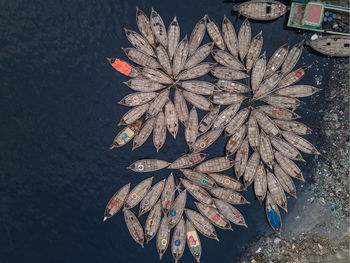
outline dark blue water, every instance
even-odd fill
[[[181,27],[181,35],[190,34],[195,24],[206,12],[220,23],[225,13],[238,29],[243,20],[230,16],[231,5],[217,1],[113,1],[109,0],[59,1],[36,1],[2,0],[0,4],[0,110],[1,114],[0,149],[0,263],[37,262],[146,262],[159,262],[154,240],[143,249],[133,241],[127,230],[121,213],[102,224],[103,213],[106,203],[116,190],[131,180],[134,185],[149,175],[132,173],[124,168],[139,158],[161,158],[172,161],[185,152],[184,129],[181,128],[176,141],[169,137],[158,155],[155,151],[150,138],[142,147],[131,153],[131,145],[111,151],[107,149],[119,129],[116,125],[127,109],[115,103],[131,91],[122,82],[128,80],[107,64],[106,57],[117,57],[126,59],[120,48],[130,46],[123,32],[123,27],[136,30],[135,17],[135,6],[139,5],[148,15],[152,6],[162,15],[167,26],[176,14]],[[238,207],[245,216],[249,229],[235,227],[234,233],[218,230],[219,243],[201,236],[203,247],[202,262],[235,262],[246,244],[258,234],[271,233],[264,214],[264,207],[256,201],[251,188],[243,195],[253,204]],[[296,32],[283,29],[285,17],[271,23],[252,23],[253,36],[263,29],[264,45],[268,57],[279,47],[287,41],[294,44],[304,37]],[[313,75],[323,75],[332,62],[305,50],[302,62],[316,64],[302,83],[315,85]],[[318,104],[312,104],[310,99],[305,99],[309,104],[297,111],[312,128],[319,129]],[[221,155],[227,138],[221,138],[207,152],[214,156]],[[155,182],[168,175],[168,170],[155,172]],[[182,262],[194,262],[193,257],[186,249]],[[169,248],[162,262],[173,262]],[[306,174],[311,170],[307,165],[299,164]],[[310,140],[317,145],[321,144],[314,135]],[[289,202],[290,210],[295,205],[294,200]],[[146,215],[140,218],[144,224]],[[309,162],[313,157],[305,156]],[[193,206],[191,199],[187,205]]]

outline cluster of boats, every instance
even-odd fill
[[[199,172],[193,172],[188,178],[196,178],[196,181],[201,180],[200,186],[193,181],[182,178],[179,180],[185,189],[182,191],[180,185],[176,185],[173,173],[170,174],[167,179],[162,179],[151,187],[153,176],[142,181],[132,189],[130,190],[131,182],[125,185],[115,193],[108,203],[104,215],[104,221],[113,216],[123,207],[124,218],[128,229],[134,240],[143,247],[145,242],[147,243],[155,237],[157,249],[161,259],[170,243],[171,245],[171,251],[176,263],[180,259],[184,251],[186,244],[197,261],[199,262],[202,252],[202,248],[198,232],[207,237],[219,241],[214,226],[218,227],[225,230],[233,230],[230,223],[231,222],[239,226],[247,227],[243,215],[232,204],[240,204],[249,203],[238,192],[231,190],[217,187],[215,181],[210,185],[209,180],[214,180],[209,177]],[[185,207],[187,196],[187,191],[198,201],[194,203],[200,212]],[[148,212],[149,212],[143,228],[143,226],[137,218]],[[129,209],[133,208],[139,204],[139,212],[138,217]],[[154,163],[152,170],[158,165],[156,164],[164,161],[154,159],[145,161]],[[236,179],[225,177],[225,182]],[[170,231],[174,228],[172,240],[170,237]],[[213,194],[216,198],[211,197],[208,191]],[[185,224],[184,216],[185,214],[187,219]],[[236,186],[235,190],[240,190]],[[241,184],[236,181],[235,184]]]
[[[282,224],[279,207],[287,212],[287,200],[285,192],[296,198],[296,189],[292,178],[304,181],[302,173],[294,161],[305,161],[300,153],[319,154],[316,148],[301,136],[311,134],[311,128],[295,120],[301,117],[293,111],[303,103],[297,98],[310,96],[319,91],[316,87],[296,84],[307,74],[309,66],[296,67],[303,51],[303,41],[290,47],[287,43],[278,48],[268,60],[263,49],[263,32],[252,37],[251,25],[247,18],[237,32],[229,19],[224,16],[221,27],[207,14],[198,21],[188,41],[186,36],[180,41],[180,26],[175,17],[167,30],[160,15],[152,9],[150,19],[137,7],[136,19],[140,34],[125,28],[126,35],[134,48],[123,49],[125,53],[138,67],[115,58],[108,61],[115,69],[132,78],[124,84],[137,92],[127,95],[119,103],[132,108],[122,118],[119,124],[125,126],[114,139],[111,148],[124,146],[133,139],[133,149],[140,147],[153,134],[153,143],[158,152],[166,141],[167,130],[176,139],[180,121],[185,127],[185,139],[191,153],[180,157],[172,163],[157,159],[141,159],[127,167],[135,172],[145,173],[163,169],[178,169],[183,176],[176,185],[173,174],[151,187],[153,177],[147,178],[130,191],[130,184],[123,187],[111,199],[106,207],[105,219],[114,215],[123,207],[126,224],[133,238],[141,245],[156,236],[157,248],[161,258],[170,243],[173,256],[176,261],[182,256],[186,241],[194,257],[199,261],[202,249],[197,231],[209,238],[218,239],[214,226],[225,229],[231,229],[230,223],[246,226],[243,216],[233,205],[250,203],[238,192],[246,190],[253,184],[257,200],[265,200],[266,216],[272,228],[280,235]],[[203,151],[214,143],[223,133],[229,137],[225,147],[225,156],[208,159]],[[185,208],[187,191],[194,197],[199,212]],[[131,209],[140,203],[139,216],[149,212],[144,228]],[[215,77],[214,83],[195,79],[208,73]],[[207,32],[212,41],[201,46],[202,39]],[[199,121],[197,109],[208,113]],[[234,171],[235,177],[220,173],[228,170]],[[215,62],[203,62],[210,54]],[[170,231],[174,226],[173,238],[170,242]],[[147,119],[144,123],[141,119],[145,113]],[[170,99],[174,88],[174,102]],[[189,111],[187,102],[193,106]],[[175,192],[180,193],[175,199]],[[187,218],[186,224],[183,215]]]

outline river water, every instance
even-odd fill
[[[176,142],[169,135],[164,146],[157,155],[150,139],[141,147],[131,153],[131,144],[111,152],[108,148],[119,129],[116,124],[128,109],[115,103],[131,91],[122,82],[128,79],[114,70],[106,61],[106,57],[116,57],[127,60],[120,47],[130,47],[123,31],[123,27],[136,30],[135,13],[136,4],[148,14],[153,6],[161,15],[167,27],[176,14],[181,28],[181,37],[191,33],[196,22],[206,13],[221,23],[224,14],[230,18],[237,30],[243,20],[230,15],[232,4],[218,1],[138,1],[132,0],[38,1],[2,0],[0,4],[0,91],[1,133],[0,148],[0,263],[37,262],[61,263],[66,262],[142,262],[147,263],[160,261],[153,240],[143,249],[133,241],[126,227],[122,213],[103,223],[103,214],[106,203],[116,190],[130,181],[135,185],[148,175],[134,173],[125,169],[131,163],[140,158],[158,158],[173,161],[187,149],[184,139],[184,130],[181,126]],[[203,248],[201,262],[236,262],[247,242],[262,234],[272,232],[265,219],[264,208],[255,198],[251,188],[242,194],[253,204],[238,207],[244,216],[249,228],[235,227],[233,232],[217,230],[220,242],[201,237]],[[285,28],[285,16],[273,22],[263,23],[252,22],[253,36],[263,29],[264,47],[268,58],[279,47],[288,41],[292,45],[303,39],[303,35]],[[316,64],[302,81],[303,84],[315,85],[314,75],[323,76],[333,61],[305,50],[299,64]],[[302,99],[307,103],[296,112],[303,116],[303,121],[317,131],[319,124],[317,115],[318,103],[311,103],[311,99]],[[214,156],[221,155],[227,138],[222,137],[206,152]],[[194,262],[193,255],[186,249],[181,262]],[[155,182],[168,175],[170,170],[163,170],[155,173]],[[310,165],[300,163],[300,167],[307,175],[311,170]],[[169,248],[162,262],[173,262]],[[322,143],[316,136],[309,136],[310,141],[318,145]],[[289,199],[289,209],[293,209],[296,201]],[[189,197],[188,206],[193,208],[193,201]],[[322,100],[322,92],[314,101]],[[304,156],[309,163],[313,156]],[[210,41],[207,35],[203,43]],[[145,214],[141,219],[142,224],[146,218]]]

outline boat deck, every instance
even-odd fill
[[[296,26],[300,26],[302,25],[302,21],[304,16],[305,8],[307,6],[303,5],[295,5],[294,10],[293,14],[292,12],[292,17],[290,21],[292,23],[290,24]]]

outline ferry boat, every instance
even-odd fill
[[[339,6],[321,2],[309,1],[294,1],[291,5],[289,17],[287,26],[291,27],[301,29],[314,31],[322,33],[336,34],[350,36],[350,28],[349,24],[350,14],[350,7]]]

